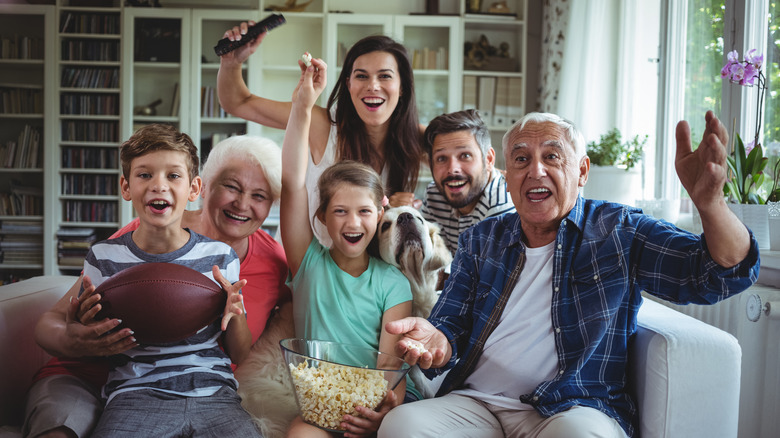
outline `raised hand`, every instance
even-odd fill
[[[728,134],[724,126],[711,110],[705,114],[706,128],[699,146],[696,151],[692,151],[690,127],[686,121],[678,122],[676,133],[677,149],[675,163],[676,170],[682,184],[701,213],[723,202],[723,189],[728,173],[726,144],[728,144]]]
[[[267,34],[267,32],[263,32],[252,41],[225,54],[220,57],[221,62],[229,62],[239,64],[241,64],[249,58],[257,49]],[[255,25],[255,21],[249,21],[240,23],[232,28],[225,31],[223,38],[227,38],[232,41],[239,41],[245,37],[248,27]]]
[[[324,90],[327,82],[327,66],[325,62],[318,58],[311,58],[311,65],[307,67],[302,60],[298,60],[299,67],[301,68],[301,76],[292,96],[293,105],[300,105],[305,108],[312,108]]]

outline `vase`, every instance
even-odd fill
[[[772,251],[780,251],[780,201],[775,202],[771,201],[767,201],[769,234],[770,244],[769,249]]]
[[[641,198],[642,190],[642,184],[641,171],[637,167],[627,170],[612,166],[600,166],[592,165],[588,175],[588,179],[582,190],[583,196],[590,199],[595,199],[611,201],[626,205],[636,206],[637,198]]]
[[[728,204],[730,208],[750,231],[751,231],[758,242],[759,249],[770,249],[770,241],[768,213],[768,209],[767,205],[751,204]]]

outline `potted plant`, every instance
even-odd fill
[[[599,142],[590,142],[587,146],[587,152],[592,165],[601,166],[616,166],[624,169],[628,171],[636,165],[641,160],[644,147],[647,141],[647,135],[640,139],[639,135],[627,141],[622,141],[622,136],[620,132],[616,127],[601,136]]]
[[[758,91],[756,127],[749,144],[744,144],[739,134],[735,134],[733,151],[727,158],[729,169],[729,179],[724,187],[724,194],[729,202],[729,206],[753,233],[759,243],[759,248],[770,248],[770,233],[766,200],[777,200],[777,165],[774,166],[773,185],[766,197],[762,197],[761,189],[765,178],[764,169],[768,162],[760,143],[760,128],[762,120],[763,99],[766,88],[766,78],[762,72],[763,54],[757,54],[754,48],[745,54],[743,61],[739,61],[738,51],[734,50],[727,54],[727,62],[721,70],[721,78],[746,87],[757,87]]]
[[[636,205],[637,196],[641,196],[641,175],[637,166],[642,157],[644,147],[647,141],[647,136],[635,136],[625,142],[619,129],[614,128],[601,135],[599,141],[590,142],[587,146],[587,154],[590,158],[591,168],[584,193],[588,198],[597,199],[603,199],[629,205]]]

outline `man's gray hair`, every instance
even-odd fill
[[[270,187],[273,202],[279,201],[281,191],[281,149],[274,141],[264,137],[244,135],[240,135],[227,138],[214,145],[203,165],[201,176],[205,185],[212,183],[214,178],[222,169],[228,161],[235,158],[256,166],[262,171]]]
[[[582,134],[573,123],[555,114],[547,113],[532,112],[527,114],[513,124],[503,137],[502,142],[504,157],[506,157],[507,150],[510,145],[507,144],[512,133],[523,130],[528,123],[544,123],[548,122],[556,125],[564,132],[564,137],[574,148],[575,155],[578,160],[586,155],[586,143]]]

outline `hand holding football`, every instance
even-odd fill
[[[122,324],[117,328],[128,327],[134,331],[134,335],[139,344],[153,344],[177,342],[187,338],[209,324],[222,315],[226,302],[226,294],[218,284],[199,272],[185,266],[169,263],[143,263],[121,271],[106,280],[98,286],[95,292],[101,296],[101,309],[94,319],[115,318],[122,320]]]

